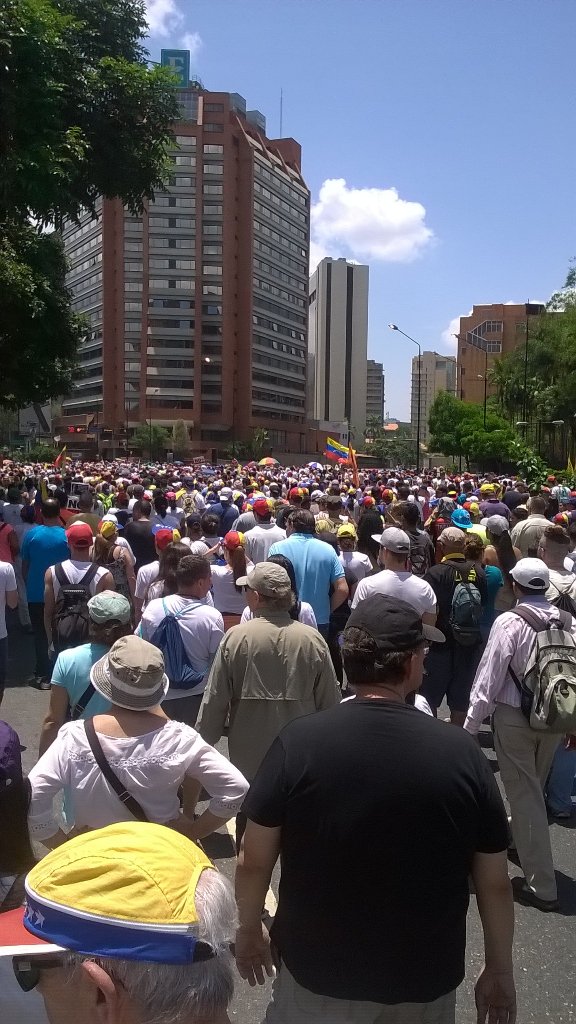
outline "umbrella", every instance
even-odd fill
[[[318,462],[312,462],[308,463],[308,468],[310,468],[316,470],[321,470],[324,468],[322,464]]]
[[[279,461],[271,457],[266,457],[259,460],[258,465],[261,466],[275,466],[279,465]]]

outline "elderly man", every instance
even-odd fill
[[[546,507],[546,500],[538,495],[528,499],[527,506],[529,514],[526,520],[517,523],[512,529],[511,538],[513,546],[520,549],[522,557],[536,557],[542,535],[550,524],[545,515]]]
[[[341,696],[327,645],[317,631],[291,618],[290,611],[293,600],[290,580],[285,569],[273,563],[261,562],[248,576],[239,578],[238,584],[246,587],[248,605],[254,618],[229,630],[220,644],[209,675],[197,730],[207,742],[214,744],[221,738],[229,712],[230,718],[228,738],[230,760],[249,780],[253,779],[265,754],[283,726],[297,717],[330,707],[340,702]],[[246,820],[240,815],[237,824],[237,839],[241,835]]]
[[[281,964],[266,1017],[267,1024],[322,1024],[339,1021],[349,1024],[455,1024],[456,988],[464,978],[468,876],[472,873],[484,932],[485,964],[476,985],[478,1020],[514,1024],[515,996],[512,969],[513,903],[506,862],[507,826],[503,805],[490,768],[479,747],[462,731],[438,722],[404,702],[421,684],[427,641],[443,639],[408,603],[388,596],[375,595],[352,611],[344,636],[343,654],[346,673],[357,697],[329,710],[294,721],[277,737],[259,769],[244,804],[248,822],[238,865],[236,885],[240,924],[235,944],[239,973],[253,985],[273,970],[268,935],[260,920],[260,910],[277,857],[281,857],[280,899],[271,935]]]
[[[124,822],[81,835],[52,852],[32,869],[26,879],[26,907],[0,915],[0,956],[12,956],[15,980],[26,993],[36,988],[43,998],[50,1024],[144,1024],[169,1020],[173,1024],[226,1024],[233,991],[232,959],[229,948],[234,926],[234,904],[229,885],[199,848],[173,831],[150,823]],[[21,1020],[21,1001],[12,996],[3,972],[1,1003],[5,1022]]]

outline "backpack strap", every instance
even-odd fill
[[[92,563],[83,576],[78,582],[78,585],[82,585],[86,587],[89,587],[96,575],[100,567],[96,564]]]
[[[96,762],[106,780],[119,798],[136,820],[143,822],[149,822],[148,817],[139,803],[125,788],[112,769],[105,756],[94,726],[93,719],[86,719],[84,725],[87,739]]]
[[[178,620],[186,616],[187,612],[197,607],[202,603],[200,601],[196,601],[191,605],[186,607],[179,612],[171,612],[167,607],[164,598],[162,598],[163,609],[165,616],[171,615],[174,619]]]
[[[62,563],[58,563],[54,566],[54,570],[56,578],[61,587],[65,585],[70,582],[63,568]]]
[[[520,605],[513,609],[511,609],[512,613],[518,616],[524,621],[537,633],[546,631],[549,627],[549,622],[543,619],[530,608],[524,605]]]

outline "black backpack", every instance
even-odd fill
[[[566,612],[574,618],[576,618],[576,605],[573,599],[568,592],[561,589],[551,580],[551,584],[558,595],[547,599],[549,599],[551,604],[552,604],[560,610]]]
[[[60,586],[59,592],[55,607],[52,632],[54,647],[56,654],[64,650],[75,647],[88,641],[89,629],[89,617],[87,603],[91,596],[90,586],[98,571],[99,565],[92,564],[78,583],[71,583],[68,579],[60,562],[54,568],[55,574]]]

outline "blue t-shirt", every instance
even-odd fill
[[[330,620],[330,585],[336,580],[344,576],[344,569],[339,559],[330,545],[311,535],[298,533],[274,544],[269,551],[269,555],[282,554],[292,562],[295,574],[299,599],[308,603],[312,606],[318,625],[327,625]]]
[[[50,567],[69,558],[69,550],[65,530],[61,527],[49,527],[40,524],[27,532],[22,543],[21,554],[22,560],[29,563],[26,584],[27,598],[29,602],[44,602],[44,578],[46,570]]]
[[[108,647],[102,644],[89,642],[62,652],[58,655],[51,679],[52,685],[65,687],[68,695],[71,710],[77,704],[90,684],[90,672],[93,665],[108,653]],[[96,692],[92,696],[80,718],[85,719],[107,712],[110,708],[110,702]]]
[[[496,617],[495,606],[495,600],[499,590],[503,585],[504,581],[502,572],[498,567],[490,565],[483,566],[485,572],[487,587],[487,601],[484,607],[481,622],[481,627],[491,627]]]

